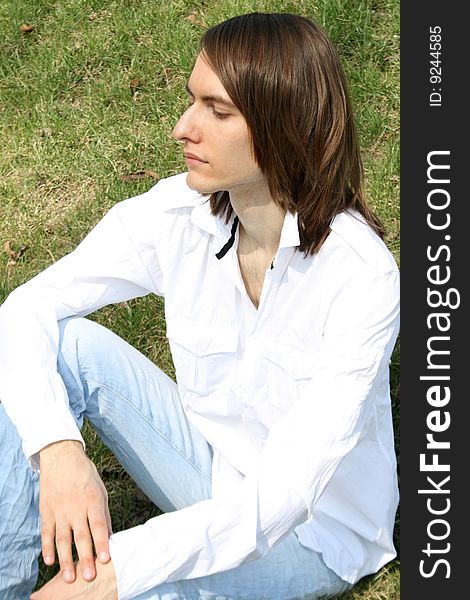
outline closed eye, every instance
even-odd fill
[[[212,106],[212,111],[215,117],[222,120],[227,118],[231,115],[229,113],[225,113],[217,111],[214,106],[213,108]]]
[[[215,108],[215,104],[221,104],[226,107],[230,109],[236,110],[235,105],[228,99],[218,94],[209,94],[203,95],[200,98],[205,104],[211,108],[213,113],[216,118],[221,119],[225,119],[229,117],[233,113],[228,113],[219,111]],[[186,84],[185,89],[188,94],[190,101],[190,106],[195,103],[195,97],[188,84]]]

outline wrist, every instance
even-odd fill
[[[83,445],[80,441],[76,440],[59,440],[61,441],[54,442],[46,446],[39,451],[39,456],[40,462],[49,460],[50,459],[56,459],[58,455],[71,454],[80,453],[84,453]]]

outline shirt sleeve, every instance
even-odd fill
[[[314,375],[305,392],[285,415],[272,426],[256,466],[245,478],[238,493],[228,498],[209,499],[178,511],[157,516],[144,524],[110,536],[110,548],[118,583],[119,600],[127,600],[162,583],[199,577],[234,568],[246,561],[258,558],[312,515],[316,503],[342,460],[357,445],[365,421],[370,414],[376,386],[383,385],[383,379],[398,332],[398,272],[391,272],[377,278],[368,274],[352,277],[333,294],[323,332],[324,340],[321,354],[312,358],[315,362]]]
[[[36,453],[50,443],[65,439],[83,440],[69,409],[65,388],[56,368],[59,332],[58,320],[72,316],[84,316],[106,305],[145,295],[150,292],[163,294],[163,279],[151,237],[151,223],[154,217],[151,198],[145,194],[119,203],[112,208],[75,250],[11,293],[0,309],[0,399],[23,441],[23,449],[33,468],[38,468]]]

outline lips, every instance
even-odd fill
[[[200,157],[192,153],[186,152],[184,154],[185,159],[193,161],[198,161],[202,163],[206,163],[209,161],[206,161]]]

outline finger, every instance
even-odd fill
[[[92,538],[89,530],[88,523],[84,523],[74,528],[74,539],[79,559],[81,572],[83,579],[87,581],[91,581],[96,577],[95,562],[93,552]]]
[[[107,506],[104,511],[94,511],[89,514],[89,524],[98,560],[102,563],[106,563],[110,560],[109,547],[110,523],[110,518]]]
[[[62,526],[56,525],[56,547],[63,579],[69,583],[73,582],[75,579],[75,568],[72,555],[72,533],[69,526]]]
[[[106,507],[106,520],[108,532],[108,537],[113,534],[111,517],[110,514],[109,509],[110,508]]]
[[[110,515],[108,501],[108,493],[103,483],[104,510],[104,512],[106,524],[107,527],[108,537],[113,534],[112,527],[111,517]]]
[[[52,566],[55,561],[55,525],[53,519],[43,518],[41,520],[41,540],[42,552],[44,563],[48,566]]]

